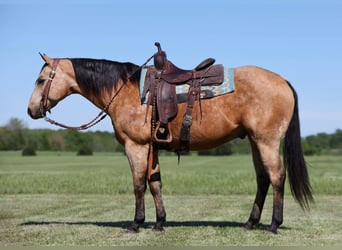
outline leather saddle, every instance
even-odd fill
[[[176,86],[185,84],[189,85],[189,90],[187,100],[187,107],[183,118],[182,127],[180,134],[180,147],[181,151],[188,151],[190,138],[190,128],[192,121],[192,111],[195,100],[200,100],[201,90],[201,86],[207,85],[218,84],[222,83],[224,79],[224,70],[222,65],[214,65],[215,59],[209,58],[201,62],[198,66],[191,70],[185,70],[178,67],[168,60],[165,52],[161,48],[160,43],[156,42],[155,45],[158,49],[158,52],[154,54],[154,66],[148,67],[145,80],[143,96],[144,98],[149,92],[147,110],[152,104],[152,137],[155,142],[160,143],[170,143],[173,138],[169,122],[178,114],[178,103],[176,91]]]

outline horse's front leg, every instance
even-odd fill
[[[153,229],[153,230],[158,231],[164,231],[163,227],[166,220],[166,214],[163,202],[161,190],[162,186],[161,182],[160,167],[158,158],[158,154],[159,153],[155,152],[153,164],[153,168],[150,179],[148,182],[149,184],[150,191],[153,197],[156,209],[156,223]]]
[[[125,149],[126,153],[130,166],[132,174],[134,191],[136,203],[135,204],[135,214],[133,224],[128,228],[128,232],[132,232],[135,233],[139,231],[139,227],[144,223],[145,219],[145,207],[144,196],[146,189],[146,177],[147,165],[148,145],[138,145],[133,142],[127,142],[125,145]]]

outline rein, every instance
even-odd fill
[[[124,84],[122,84],[117,92],[116,92],[108,103],[99,113],[94,119],[87,123],[79,126],[69,126],[58,122],[46,116],[46,113],[44,116],[44,120],[48,122],[53,125],[72,130],[85,130],[97,124],[104,119],[107,115],[105,112],[107,111],[110,105],[111,105],[115,98],[119,93],[122,88],[123,88]]]
[[[50,112],[50,110],[48,110],[47,105],[48,95],[50,90],[51,84],[56,74],[56,70],[59,62],[61,60],[58,58],[53,61],[52,65],[52,69],[50,73],[49,74],[49,78],[47,83],[44,89],[40,105],[40,112],[45,121],[46,121],[53,125],[72,130],[84,130],[94,126],[104,119],[107,115],[106,111],[107,111],[117,95],[118,95],[125,84],[124,82],[112,97],[105,107],[101,110],[97,116],[89,122],[85,124],[78,126],[69,126],[51,119],[46,115],[46,111]],[[129,79],[140,70],[147,65],[147,64],[153,57],[152,55],[148,60],[133,72],[128,78]]]

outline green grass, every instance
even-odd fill
[[[94,156],[78,156],[74,153],[40,152],[34,157],[22,157],[19,152],[0,152],[0,245],[57,245],[61,246],[86,245],[97,245],[108,246],[112,245],[179,246],[195,245],[210,246],[241,245],[267,245],[326,246],[342,244],[342,173],[342,156],[318,156],[306,158],[316,201],[310,212],[303,212],[291,196],[287,184],[285,197],[284,224],[276,236],[265,233],[265,228],[270,222],[272,214],[272,199],[271,190],[266,202],[261,224],[256,230],[246,232],[239,228],[247,220],[256,191],[255,174],[250,156],[213,157],[183,156],[178,167],[176,156],[160,156],[162,172],[163,191],[168,223],[164,233],[155,233],[151,229],[155,220],[155,210],[151,196],[147,191],[146,198],[146,224],[137,235],[126,234],[125,230],[134,216],[134,199],[131,175],[127,160],[124,156],[97,152]]]
[[[22,157],[19,152],[0,152],[0,194],[35,194],[39,193],[82,194],[129,194],[133,193],[131,174],[126,157],[122,155],[116,155],[109,153],[97,153],[93,156],[76,156],[76,153],[38,152],[38,156],[30,157]],[[214,194],[228,195],[233,194],[248,194],[255,195],[256,185],[254,169],[250,155],[222,157],[207,157],[194,155],[192,156],[183,156],[178,166],[176,156],[161,156],[160,160],[164,194],[189,194],[193,195]],[[342,195],[342,156],[316,156],[314,157],[307,157],[308,167],[314,192],[316,194]],[[289,195],[289,187],[285,190]]]

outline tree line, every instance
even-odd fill
[[[101,131],[91,132],[84,132],[69,130],[34,129],[28,129],[25,125],[23,121],[13,117],[5,126],[0,127],[0,150],[22,150],[25,148],[29,148],[40,151],[76,151],[88,150],[98,152],[123,152],[124,150],[122,146],[116,141],[114,133]]]
[[[28,148],[32,150],[45,151],[55,151],[96,152],[124,152],[123,146],[119,144],[115,138],[115,134],[111,132],[97,131],[93,132],[91,131],[83,132],[68,130],[34,129],[27,128],[22,120],[12,117],[6,125],[0,127],[0,150],[23,150]],[[302,142],[303,150],[305,155],[334,154],[342,154],[342,129],[337,129],[334,133],[330,134],[324,133],[320,133],[302,138]],[[197,154],[201,155],[220,155],[247,154],[251,151],[248,139],[237,139],[232,141],[211,150],[202,151]]]

